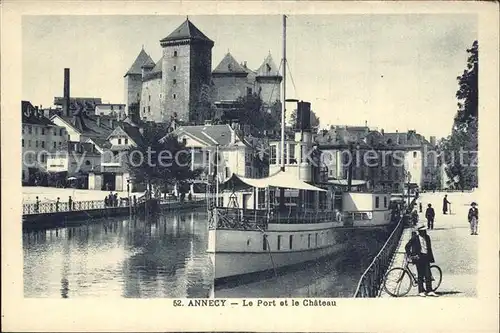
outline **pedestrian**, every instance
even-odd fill
[[[448,204],[452,204],[448,201],[447,196],[446,194],[445,197],[443,199],[443,214],[446,215],[448,211]]]
[[[117,207],[118,205],[118,195],[116,192],[114,195],[114,206]]]
[[[60,211],[59,210],[59,205],[60,199],[58,196],[55,204],[56,212]]]
[[[415,226],[418,224],[419,217],[416,209],[412,211],[411,217],[412,225]]]
[[[468,220],[470,225],[471,235],[478,235],[477,231],[478,225],[478,213],[477,204],[474,202],[471,203],[471,208],[469,209],[468,216]]]
[[[39,207],[40,203],[38,195],[36,198],[35,207],[35,212],[38,213],[39,211]]]
[[[69,196],[68,203],[68,209],[71,211],[73,207],[73,201],[71,197],[72,196]]]
[[[108,207],[109,205],[109,197],[107,196],[106,195],[104,201],[105,207]]]
[[[422,213],[423,211],[422,203],[420,201],[419,203],[419,213]]]
[[[425,225],[421,225],[417,230],[418,233],[413,233],[411,238],[405,246],[405,251],[417,268],[418,280],[418,288],[419,296],[425,297],[426,296],[431,296],[436,297],[438,295],[432,291],[432,286],[430,264],[435,262],[430,238],[427,234]],[[425,280],[425,289],[424,286],[424,278]]]
[[[113,195],[111,191],[110,194],[108,196],[109,206],[112,207],[113,205]]]
[[[428,229],[434,230],[433,229],[435,216],[435,212],[431,204],[428,204],[428,208],[426,209],[425,216],[427,220],[427,225]]]

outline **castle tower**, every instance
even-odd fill
[[[154,63],[150,56],[142,49],[130,68],[124,76],[125,86],[125,95],[126,109],[127,115],[131,116],[139,111],[139,105],[141,97],[142,87],[143,65],[150,66],[151,62],[154,67]]]
[[[270,106],[276,101],[280,101],[281,92],[281,82],[283,78],[280,74],[275,63],[274,62],[270,53],[269,54],[264,61],[257,71],[256,76],[256,88],[264,104]]]
[[[212,73],[212,79],[215,86],[215,101],[219,102],[224,101],[234,101],[241,97],[245,96],[247,93],[247,85],[248,87],[247,79],[248,73],[246,69],[238,63],[232,55],[228,52],[226,55]]]
[[[187,19],[169,35],[160,41],[163,51],[162,78],[162,104],[164,120],[167,120],[176,113],[178,119],[182,121],[199,121],[204,120],[202,114],[196,114],[197,106],[204,95],[202,92],[210,88],[211,82],[211,69],[212,49],[215,43],[206,36]]]

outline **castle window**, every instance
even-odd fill
[[[176,99],[176,94],[173,94],[173,99]]]
[[[120,146],[121,142],[121,138],[118,138],[118,143]]]
[[[65,130],[61,129],[60,132],[60,136],[63,136],[63,131]]]
[[[44,148],[45,148],[45,141],[41,141],[41,147]]]
[[[252,88],[248,87],[247,88],[247,95],[252,95]]]
[[[177,79],[173,79],[173,84],[175,85],[177,81],[175,80]]]
[[[417,152],[413,152],[413,158],[416,158],[417,156]]]
[[[127,146],[128,144],[128,138],[125,138],[124,141]]]
[[[143,107],[143,113],[145,113],[145,107]]]
[[[177,57],[178,54],[177,51],[174,51],[173,56],[176,57]]]
[[[41,135],[45,135],[45,130],[43,127],[41,130]]]
[[[149,100],[150,102],[151,100],[151,95],[148,96]]]
[[[173,66],[173,71],[176,71],[176,66]]]
[[[148,113],[151,113],[151,110],[149,105],[148,108]]]
[[[25,145],[24,139],[22,139],[22,147],[26,146]]]
[[[32,134],[32,127],[30,126],[28,126],[28,133],[31,134]]]

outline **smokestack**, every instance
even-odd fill
[[[295,123],[296,130],[303,131],[307,131],[311,129],[311,121],[310,123],[311,113],[310,109],[311,107],[311,103],[307,102],[300,101],[298,104],[297,112],[296,117],[296,125]]]
[[[64,72],[64,95],[63,114],[66,116],[70,116],[70,69],[65,67]]]

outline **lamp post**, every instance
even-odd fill
[[[129,177],[127,180],[127,193],[129,209],[129,214],[131,217],[132,213],[132,209],[130,193],[130,185],[131,181]]]
[[[354,159],[353,152],[357,151],[359,148],[359,144],[354,145],[354,143],[350,143],[349,146],[349,150],[351,157],[348,168],[348,192],[352,191],[351,190],[352,184],[352,179]]]
[[[407,192],[408,196],[408,209],[410,206],[410,189],[411,173],[408,171],[407,170],[406,176],[408,184]]]

